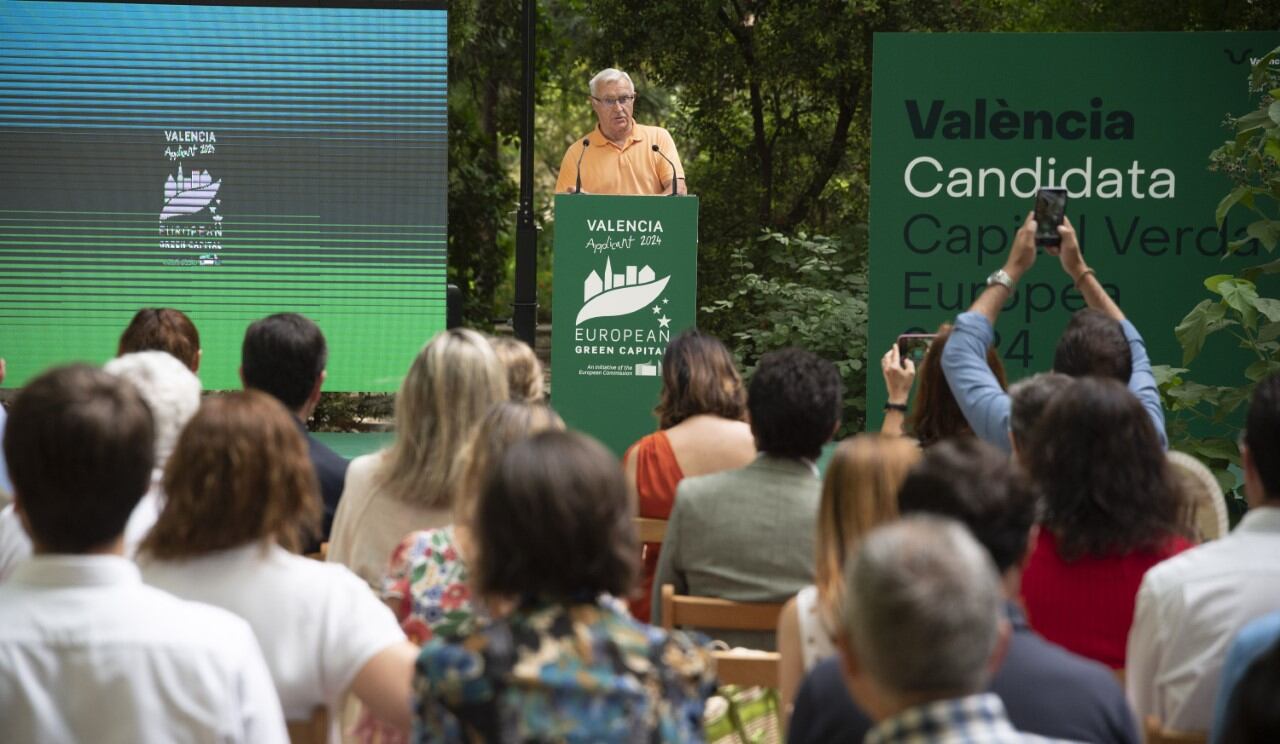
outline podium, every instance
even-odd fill
[[[564,194],[555,196],[555,231],[553,269],[551,404],[569,426],[595,437],[620,456],[631,443],[658,428],[653,412],[661,387],[661,362],[668,342],[696,321],[698,199],[693,196],[676,197]]]

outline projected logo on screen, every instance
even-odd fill
[[[168,254],[162,261],[167,266],[218,266],[223,263],[217,253],[223,249],[223,215],[219,214],[223,180],[215,176],[208,160],[216,153],[216,133],[206,130],[164,130],[164,156],[170,164],[177,162],[176,173],[170,170],[163,184],[163,197],[158,218],[160,240],[159,247]],[[197,159],[196,166],[183,160]]]
[[[216,207],[213,203],[221,185],[221,180],[214,181],[208,171],[194,170],[185,178],[180,163],[176,180],[172,173],[167,178],[164,191],[164,203],[160,216],[161,221],[180,215],[197,213],[208,207],[214,222],[220,222],[222,217],[216,214]]]

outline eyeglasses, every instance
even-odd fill
[[[636,98],[635,94],[625,96],[600,98],[593,96],[589,96],[594,100],[608,107],[612,107],[619,104],[626,106],[631,104]]]

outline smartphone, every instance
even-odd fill
[[[906,333],[898,336],[897,342],[900,358],[900,365],[905,368],[908,357],[918,366],[922,361],[924,356],[937,334],[926,334]]]
[[[1037,227],[1035,241],[1037,246],[1049,246],[1056,247],[1060,245],[1061,238],[1057,228],[1063,224],[1067,199],[1067,191],[1062,188],[1040,188],[1037,192],[1034,211]]]

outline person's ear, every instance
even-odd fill
[[[241,387],[247,389],[248,386],[246,385],[243,371],[243,367],[242,365],[238,367],[238,375],[241,383]]]
[[[193,364],[191,370],[193,374],[198,374],[198,372],[202,358],[202,349],[197,349]]]
[[[1004,661],[1010,644],[1012,631],[1009,621],[1005,618],[1001,618],[998,625],[997,640],[987,663],[988,679],[995,675],[1000,668]]]

